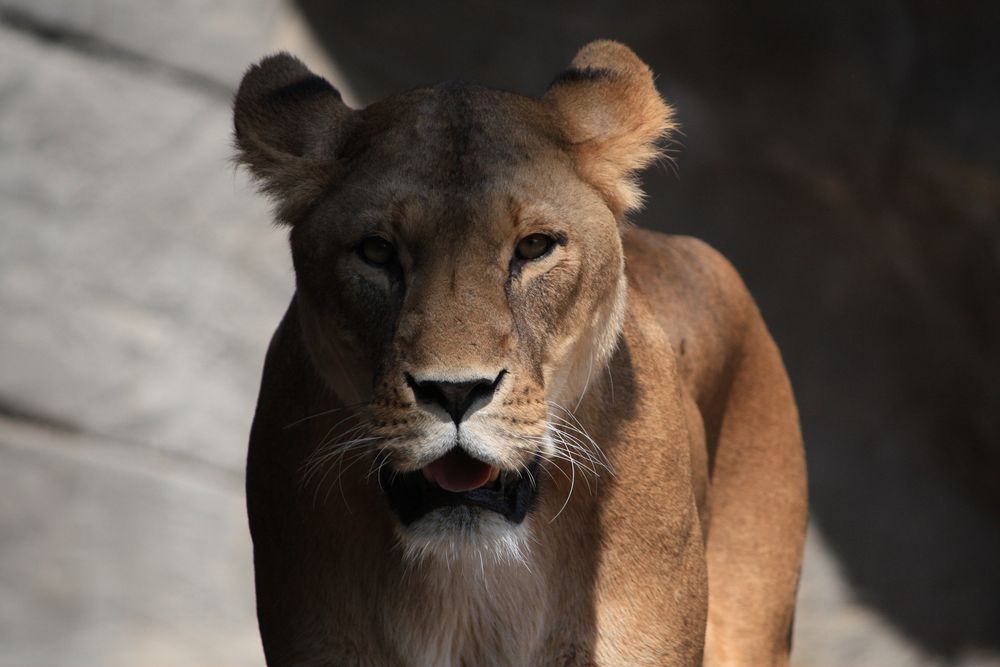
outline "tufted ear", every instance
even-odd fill
[[[544,96],[544,100],[555,108],[562,123],[564,135],[572,147],[582,176],[604,194],[613,212],[619,218],[641,206],[643,197],[638,181],[638,172],[660,155],[660,144],[675,128],[672,109],[665,103],[656,90],[651,70],[627,47],[614,41],[600,40],[589,43],[577,53],[569,69],[557,76]]]
[[[261,190],[277,201],[276,219],[280,222],[292,224],[301,218],[335,176],[336,168],[336,153],[354,113],[343,102],[339,93],[329,82],[311,72],[301,61],[286,53],[268,56],[247,71],[237,92],[234,105],[234,123],[238,162],[247,166],[260,185]]]

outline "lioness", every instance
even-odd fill
[[[335,89],[286,53],[266,58],[247,72],[235,100],[235,134],[240,158],[276,203],[276,219],[288,226],[298,289],[269,349],[248,453],[247,486],[261,635],[269,665],[764,665],[786,664],[806,517],[803,455],[795,405],[778,351],[740,277],[723,258],[699,241],[630,228],[625,217],[641,203],[635,174],[657,156],[659,141],[673,129],[672,111],[658,95],[649,68],[622,44],[602,40],[585,46],[540,99],[455,82],[413,90],[356,111],[346,107]]]

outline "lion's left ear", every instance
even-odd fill
[[[563,134],[571,146],[583,177],[603,193],[616,217],[641,207],[643,195],[638,182],[638,173],[660,154],[660,142],[675,129],[672,110],[657,93],[650,68],[627,47],[614,41],[602,40],[589,43],[578,52],[568,69],[554,80],[543,99],[555,108],[563,126]]]

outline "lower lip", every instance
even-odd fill
[[[415,471],[408,473],[394,473],[385,466],[380,470],[380,484],[393,510],[403,525],[408,525],[439,508],[466,506],[495,512],[515,524],[521,523],[536,502],[538,493],[540,456],[536,454],[535,458],[527,467],[523,475],[504,485],[485,485],[466,491],[452,492],[428,481],[425,471]]]

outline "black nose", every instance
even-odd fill
[[[461,420],[474,404],[481,403],[478,407],[489,403],[507,370],[503,370],[494,378],[479,378],[467,381],[458,382],[431,380],[419,380],[407,373],[405,379],[418,401],[440,406],[451,416],[456,425],[460,424]]]

